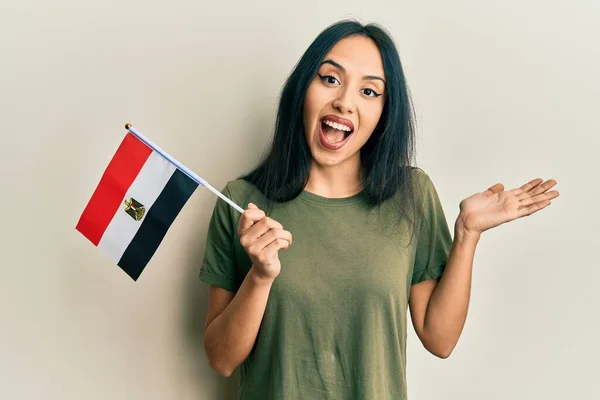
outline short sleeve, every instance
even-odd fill
[[[423,212],[420,226],[415,260],[412,277],[412,285],[429,279],[435,279],[441,277],[445,268],[452,244],[452,238],[438,194],[429,176],[423,172],[419,172],[418,177],[421,197],[420,202]]]
[[[236,292],[241,284],[238,269],[234,241],[236,228],[229,205],[219,197],[213,210],[209,225],[206,240],[205,252],[199,275],[200,280],[208,284],[218,286],[232,292]],[[228,185],[221,191],[226,197],[231,198]]]

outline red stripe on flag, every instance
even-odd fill
[[[127,133],[106,169],[99,183],[81,216],[76,229],[97,246],[107,227],[120,206],[127,191],[135,179],[153,150],[147,146],[132,134]]]

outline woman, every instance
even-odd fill
[[[415,331],[427,350],[441,358],[448,357],[457,343],[465,321],[470,293],[472,262],[481,232],[545,208],[559,192],[549,191],[557,182],[535,179],[517,189],[506,191],[500,183],[462,200],[452,239],[435,187],[426,173],[412,166],[414,134],[412,109],[399,57],[391,38],[380,27],[345,20],[327,28],[314,40],[289,77],[281,94],[273,143],[264,160],[250,173],[226,185],[224,194],[240,204],[249,204],[242,216],[219,199],[210,222],[201,279],[211,285],[205,331],[205,348],[212,368],[226,377],[241,365],[240,399],[346,399],[377,400],[406,398],[405,360],[408,307]]]

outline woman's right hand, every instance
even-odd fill
[[[242,215],[238,229],[238,233],[240,237],[240,242],[250,257],[255,271],[259,278],[267,280],[274,280],[280,272],[281,267],[278,252],[281,249],[287,249],[292,243],[292,236],[290,232],[286,231],[280,223],[266,216],[265,213],[252,203],[250,203]]]

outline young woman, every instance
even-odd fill
[[[412,166],[414,136],[413,113],[399,56],[391,37],[379,26],[343,21],[327,28],[314,40],[289,77],[281,94],[273,142],[264,160],[248,174],[225,185],[224,195],[249,208],[241,215],[219,198],[210,223],[200,278],[210,285],[209,306],[205,329],[205,348],[212,368],[226,377],[241,365],[240,399],[343,399],[378,400],[406,398],[405,359],[408,308],[415,331],[426,349],[438,357],[447,358],[457,343],[466,318],[470,294],[472,263],[481,232],[545,208],[559,192],[549,191],[557,182],[535,179],[509,192],[499,183],[462,201],[452,237],[433,182],[425,172]]]

